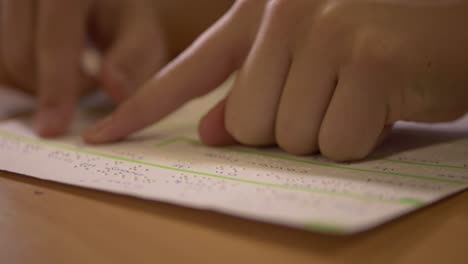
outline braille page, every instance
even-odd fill
[[[336,234],[347,234],[359,232],[377,226],[468,188],[468,118],[450,125],[419,125],[407,123],[400,124],[384,146],[367,161],[355,163],[334,163],[320,156],[301,157],[289,155],[277,149],[257,149],[238,146],[219,148],[213,148],[202,145],[198,140],[195,132],[197,119],[217,98],[196,102],[158,125],[121,143],[102,146],[89,146],[82,143],[78,135],[79,128],[89,121],[81,117],[81,124],[77,124],[72,135],[56,140],[43,140],[35,136],[27,122],[16,120],[0,123],[0,169],[51,181],[201,209],[212,210],[240,217],[315,231]]]

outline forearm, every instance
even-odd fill
[[[170,57],[175,57],[191,43],[206,29],[227,11],[234,2],[234,0],[176,0],[154,0],[157,12],[159,13],[160,21],[166,34]]]

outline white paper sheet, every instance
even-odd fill
[[[0,169],[52,181],[191,207],[212,210],[241,217],[326,233],[347,234],[369,229],[468,188],[468,118],[451,125],[419,125],[408,123],[401,123],[387,142],[369,161],[349,164],[336,164],[319,156],[307,157],[292,156],[275,149],[254,149],[242,147],[212,148],[201,145],[197,140],[196,121],[224,92],[219,93],[191,104],[167,120],[125,142],[104,146],[84,146],[77,135],[83,124],[77,124],[73,134],[58,140],[43,140],[36,137],[27,122],[19,120],[0,122]],[[83,123],[87,123],[86,118],[81,118]]]

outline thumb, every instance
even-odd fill
[[[213,146],[221,146],[237,144],[235,140],[229,133],[226,129],[225,124],[225,114],[226,98],[220,102],[208,112],[208,114],[204,116],[200,122],[199,127],[199,134],[202,141],[205,144]]]
[[[134,93],[136,89],[140,86],[154,74],[163,67],[167,60],[167,56],[164,37],[156,23],[152,19],[150,23],[139,19],[125,24],[120,30],[115,38],[109,49],[104,55],[100,76],[100,80],[102,87],[114,101],[118,103],[124,100]]]

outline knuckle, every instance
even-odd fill
[[[302,1],[286,0],[271,0],[265,5],[264,10],[263,17],[259,31],[262,37],[266,38],[270,38],[278,40],[282,39],[286,40],[290,44],[296,43],[303,38],[303,31],[308,19],[304,12],[307,8],[306,4]]]
[[[235,9],[239,10],[244,9],[248,9],[252,7],[252,6],[257,4],[258,1],[254,0],[237,0],[234,6]]]
[[[394,50],[395,46],[392,46],[380,32],[371,27],[361,27],[354,35],[352,45],[351,44],[352,49],[350,53],[352,63],[363,69],[378,69],[391,67],[394,56]]]
[[[266,12],[270,14],[270,15],[283,17],[284,16],[289,16],[290,14],[290,8],[292,1],[288,0],[271,0],[267,3],[266,8]]]
[[[265,7],[265,17],[271,26],[276,27],[284,27],[294,19],[297,15],[297,9],[299,5],[294,4],[295,1],[285,0],[270,0]]]
[[[320,4],[316,11],[314,23],[322,25],[320,26],[332,26],[336,24],[344,18],[344,10],[345,12],[347,6],[342,2],[344,1],[330,1]]]
[[[237,0],[236,2],[231,9],[230,12],[235,16],[243,17],[244,14],[249,14],[252,12],[254,12],[260,8],[263,8],[265,0]]]
[[[323,4],[318,7],[315,16],[315,22],[317,23],[321,23],[322,21],[326,21],[326,22],[330,21],[334,21],[338,17],[337,13],[341,12],[342,6],[339,2],[335,1],[331,1]]]
[[[351,21],[344,21],[349,17],[344,14],[347,9],[347,5],[342,3],[344,1],[331,1],[323,4],[318,7],[315,14],[312,27],[311,28],[314,33],[313,35],[318,37],[321,41],[326,43],[335,45],[338,43],[344,43],[346,38],[349,34],[351,25]]]

